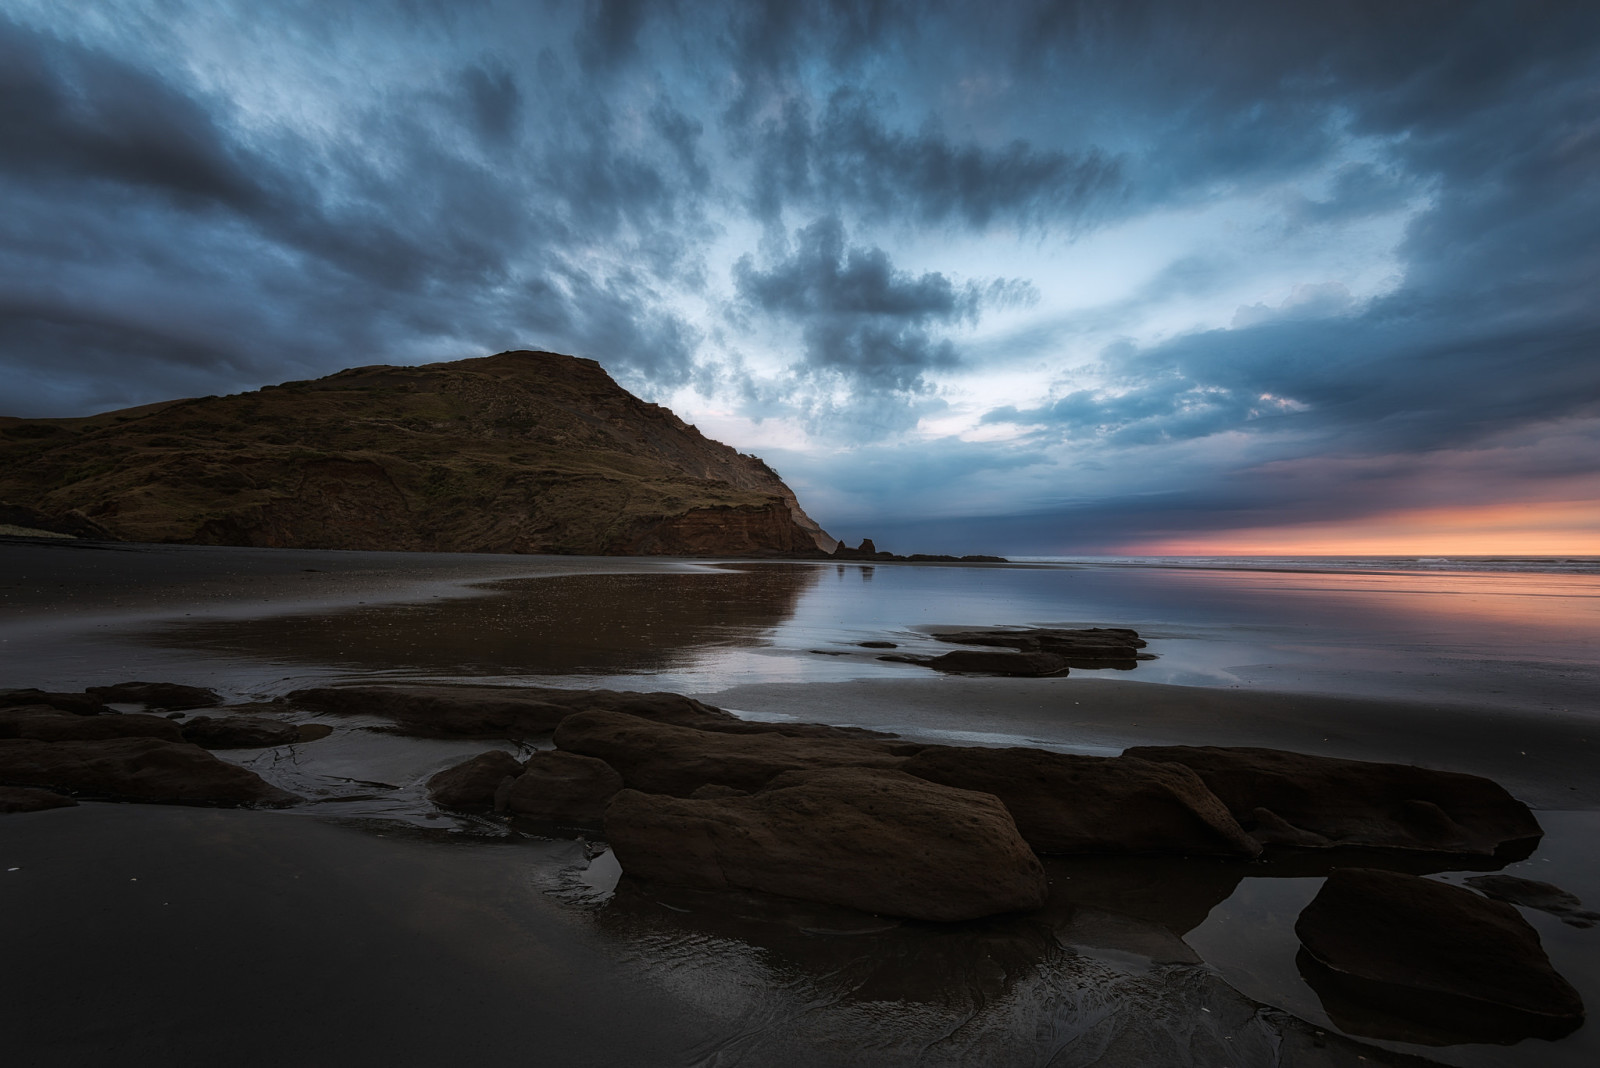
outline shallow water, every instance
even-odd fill
[[[562,562],[495,560],[475,574],[452,563],[407,586],[403,568],[374,585],[334,570],[381,554],[299,554],[295,567],[251,588],[259,599],[150,595],[151,578],[128,582],[128,605],[107,603],[99,576],[83,580],[91,604],[2,621],[6,684],[73,688],[137,676],[216,685],[231,696],[271,695],[324,679],[399,677],[613,685],[714,695],[735,686],[933,678],[924,667],[879,661],[860,641],[892,640],[901,652],[947,652],[929,634],[940,626],[1135,626],[1158,657],[1127,671],[1082,671],[1036,684],[1065,694],[1087,677],[1262,690],[1411,698],[1496,708],[1525,717],[1593,715],[1600,686],[1600,579],[1587,573],[1263,570],[1102,563],[1021,568],[749,563],[714,566],[656,561]],[[1294,966],[1293,920],[1321,883],[1318,869],[1189,861],[1052,862],[1052,874],[1075,887],[1042,915],[947,928],[897,923],[769,899],[696,897],[619,882],[607,853],[585,870],[570,850],[537,848],[528,853],[526,884],[590,927],[617,973],[681,1006],[702,1036],[663,1064],[1279,1064],[1290,1045],[1340,1033]],[[424,799],[425,777],[484,745],[375,736],[346,720],[322,743],[233,756],[318,803],[265,819],[340,818],[370,829],[409,826],[502,845],[550,830],[440,817]],[[1508,869],[1600,902],[1595,813],[1544,812],[1548,837],[1534,855]],[[1467,1066],[1575,1066],[1600,1062],[1600,1044],[1586,1028],[1557,1043],[1387,1047]],[[1067,722],[994,712],[966,723],[937,722],[946,740],[1092,750]],[[1600,929],[1581,931],[1525,909],[1555,962],[1593,1006],[1600,1003]],[[1336,1047],[1326,1063],[1358,1063],[1356,1047]],[[50,601],[31,586],[18,602],[30,611]],[[1456,882],[1471,871],[1421,869]],[[1256,1002],[1300,1015],[1307,1029]],[[1360,1021],[1340,1020],[1354,1038]]]

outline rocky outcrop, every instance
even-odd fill
[[[833,768],[784,774],[756,795],[715,799],[674,798],[624,789],[605,812],[605,832],[626,875],[704,889],[743,888],[916,919],[953,921],[1040,907],[1049,893],[1043,869],[1016,831],[1004,807],[993,796],[944,787],[899,772],[862,768]]]
[[[1239,824],[1264,845],[1284,845],[1310,848],[1359,847],[1445,853],[1490,855],[1531,849],[1543,833],[1532,813],[1495,782],[1477,776],[1401,765],[1306,755],[1270,749],[1174,746],[1130,748],[1123,756],[1187,766],[1222,800]]]
[[[1411,1041],[1453,1042],[1474,1041],[1510,1043],[1528,1037],[1557,1038],[1578,1027],[1584,1018],[1580,995],[1551,966],[1534,929],[1509,905],[1481,897],[1468,890],[1405,874],[1352,868],[1333,870],[1315,898],[1301,914],[1294,928],[1314,966],[1302,968],[1309,983],[1336,1006],[1347,999],[1415,1023],[1422,1033],[1409,1035]],[[1375,1034],[1356,1023],[1352,1029],[1378,1037],[1402,1037],[1402,1033]]]
[[[19,739],[0,740],[0,785],[36,787],[82,796],[120,800],[222,806],[284,806],[300,799],[269,784],[245,768],[219,760],[198,746],[149,738],[118,738],[109,740],[45,742]]]
[[[653,722],[620,712],[593,711],[576,713],[563,720],[553,735],[557,748],[602,760],[618,771],[627,786],[638,791],[687,797],[708,783],[746,791],[756,791],[784,772],[842,767],[894,768],[919,747],[869,738],[833,737],[796,737],[769,732],[731,733]]]
[[[233,396],[182,400],[78,419],[0,420],[0,496],[39,528],[100,532],[126,540],[310,548],[544,553],[760,555],[829,553],[837,543],[803,512],[792,491],[760,460],[708,439],[669,411],[628,394],[594,361],[545,352],[513,351],[490,357],[421,366],[367,366]]]
[[[23,706],[44,706],[79,715],[97,715],[107,713],[111,711],[102,700],[86,693],[50,692],[32,688],[0,690],[0,708]]]
[[[900,766],[904,772],[942,784],[995,795],[1006,805],[1024,839],[1040,853],[1163,853],[1254,857],[1262,850],[1240,827],[1217,797],[1188,768],[1125,757],[1110,758],[1062,754],[1022,747],[1000,749],[936,746],[925,748]]]

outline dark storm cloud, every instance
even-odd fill
[[[842,206],[863,217],[930,224],[959,223],[979,230],[997,220],[1026,224],[1046,222],[1071,229],[1086,215],[1119,199],[1126,191],[1121,162],[1094,148],[1079,152],[1039,148],[1020,138],[996,148],[955,141],[930,122],[910,133],[889,127],[880,116],[881,104],[870,95],[839,88],[816,119],[802,101],[786,100],[781,116],[762,123],[751,139],[754,162],[751,211],[767,222],[779,221],[784,207]]]
[[[187,202],[212,201],[249,211],[260,204],[264,196],[226,145],[221,129],[202,106],[153,76],[111,56],[41,38],[0,19],[0,145],[0,170],[30,180],[100,181],[146,188]]]
[[[802,324],[807,370],[842,374],[856,380],[857,388],[881,388],[912,393],[925,391],[924,373],[957,366],[960,360],[951,341],[936,337],[934,329],[976,320],[986,299],[1006,300],[1027,291],[1020,283],[956,284],[940,272],[916,274],[898,270],[880,247],[851,247],[840,219],[827,216],[796,232],[792,254],[762,271],[747,254],[734,267],[734,279],[739,296],[756,310]]]

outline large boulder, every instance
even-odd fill
[[[513,739],[548,734],[570,713],[594,709],[617,711],[657,721],[682,724],[743,723],[731,714],[678,694],[599,690],[574,690],[539,687],[447,686],[419,684],[312,688],[293,692],[286,697],[290,704],[320,712],[342,715],[370,715],[394,720],[405,733],[433,736],[505,737]]]
[[[1358,761],[1257,748],[1171,746],[1129,748],[1123,756],[1183,765],[1194,771],[1250,834],[1263,844],[1323,848],[1346,846],[1460,854],[1492,855],[1500,851],[1527,851],[1543,834],[1530,810],[1493,781],[1473,775],[1425,769],[1407,765]]]
[[[50,706],[22,706],[0,710],[0,738],[31,739],[41,741],[88,741],[122,737],[149,737],[177,742],[183,740],[179,725],[163,717],[140,714],[81,715],[62,711]]]
[[[1032,748],[981,748],[936,746],[923,749],[901,766],[904,772],[949,786],[993,794],[1006,805],[1024,839],[1040,853],[1174,853],[1254,857],[1262,850],[1195,774],[1182,766],[1129,758],[1108,758],[1055,753]]]
[[[169,711],[214,707],[222,702],[221,694],[208,688],[169,683],[131,681],[112,685],[85,688],[87,693],[107,703],[133,703]]]
[[[601,820],[610,801],[625,786],[621,775],[603,760],[561,750],[536,752],[527,762],[521,775],[507,783],[497,798],[497,808],[514,815],[547,820],[569,820],[596,823]]]
[[[77,795],[121,800],[226,806],[244,805],[278,807],[295,803],[300,798],[271,785],[247,769],[220,760],[198,746],[149,738],[121,738],[99,741],[42,742],[31,740],[0,740],[0,784],[39,787]]]
[[[425,785],[430,799],[439,804],[462,809],[488,809],[494,806],[497,792],[505,780],[522,774],[523,768],[513,755],[501,750],[489,750],[432,776]]]
[[[828,737],[795,737],[770,733],[734,734],[654,722],[619,712],[595,711],[576,713],[563,720],[553,736],[556,746],[563,750],[600,759],[620,773],[626,785],[640,791],[686,797],[708,782],[754,792],[783,772],[842,766],[893,768],[902,761],[906,746],[881,740]]]
[[[1301,913],[1294,929],[1313,963],[1305,977],[1336,1006],[1347,999],[1415,1023],[1423,1033],[1412,1040],[1513,1042],[1528,1037],[1558,1038],[1581,1025],[1584,1011],[1580,996],[1551,966],[1536,932],[1512,906],[1478,896],[1467,889],[1409,875],[1370,869],[1334,868],[1315,898]],[[1389,1031],[1373,1037],[1401,1037],[1402,1032]]]
[[[864,768],[835,768],[785,773],[756,795],[715,799],[672,798],[628,789],[616,794],[605,815],[605,832],[626,875],[704,889],[743,888],[923,920],[954,921],[1040,907],[1049,893],[1042,867],[997,799],[989,795],[945,787],[898,772]]]

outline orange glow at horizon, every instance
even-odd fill
[[[1116,551],[1125,555],[1220,556],[1326,555],[1331,556],[1575,556],[1600,555],[1600,499],[1592,500],[1517,503],[1472,507],[1407,510],[1347,521],[1252,528],[1159,538],[1124,545]]]

